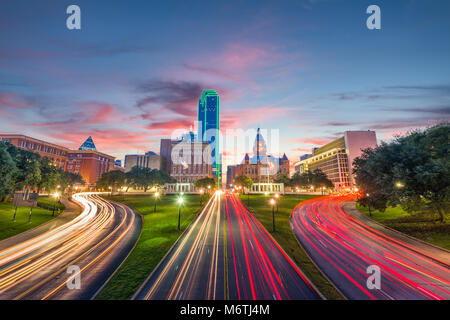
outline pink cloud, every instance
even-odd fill
[[[5,107],[22,108],[28,108],[33,106],[27,99],[13,92],[1,92],[0,95],[0,105],[7,106]]]

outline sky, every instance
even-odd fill
[[[123,160],[125,154],[143,153],[150,150],[159,152],[160,138],[169,138],[176,129],[189,129],[196,121],[198,100],[203,89],[215,89],[221,97],[220,116],[222,130],[238,128],[245,130],[260,128],[279,130],[279,151],[294,161],[301,155],[340,136],[347,130],[376,130],[378,140],[387,140],[416,128],[424,128],[450,119],[450,2],[437,0],[355,1],[342,0],[236,1],[232,0],[212,1],[123,1],[1,0],[0,8],[0,133],[20,133],[76,149],[88,136],[92,136],[98,150]],[[374,3],[381,8],[381,30],[369,30],[366,26],[366,8]],[[81,10],[81,30],[69,30],[66,26],[67,6],[77,4]]]

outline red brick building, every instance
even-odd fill
[[[0,134],[0,141],[8,142],[18,148],[38,153],[42,156],[50,159],[54,165],[69,172],[80,174],[87,185],[94,185],[101,176],[104,173],[114,169],[114,157],[97,151],[91,137],[90,137],[80,146],[79,150],[73,150],[54,144],[30,137],[24,135],[12,134]]]
[[[37,139],[23,135],[17,134],[0,134],[0,141],[7,142],[21,149],[38,153],[42,157],[46,157],[52,161],[53,165],[65,170],[68,156],[70,149]]]

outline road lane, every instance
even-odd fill
[[[10,247],[0,249],[0,299],[90,299],[120,264],[137,241],[142,222],[139,215],[126,206],[111,203],[101,198],[98,193],[83,193],[74,195],[73,199],[79,203],[84,209],[81,214],[64,224],[33,238]],[[67,273],[68,267],[74,265],[80,267],[81,283],[80,289],[69,290],[66,283],[72,274]]]
[[[321,296],[314,287],[271,236],[244,206],[237,196],[230,193],[216,192],[169,253],[155,269],[135,295],[133,299],[232,299],[321,299]]]
[[[377,224],[373,223],[355,215],[351,215],[344,209],[344,205],[351,200],[355,200],[353,196],[329,196],[304,202],[295,208],[291,218],[291,227],[300,243],[317,265],[342,293],[349,299],[450,299],[450,254],[446,251],[423,243]],[[380,267],[381,277],[380,289],[369,289],[367,282],[370,275],[367,271],[368,266],[374,266]],[[373,284],[373,278],[369,282]]]

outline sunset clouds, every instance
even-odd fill
[[[278,129],[280,133],[280,148],[293,161],[316,146],[327,143],[347,130],[376,130],[378,139],[389,139],[413,128],[422,127],[449,120],[450,96],[450,44],[437,35],[450,32],[450,21],[435,22],[429,17],[444,10],[438,6],[431,8],[424,14],[425,1],[410,3],[399,1],[384,4],[384,9],[393,14],[383,17],[386,29],[374,34],[364,28],[364,9],[351,4],[309,0],[288,2],[235,1],[219,2],[203,1],[172,3],[159,2],[109,3],[106,15],[102,4],[90,1],[78,1],[84,15],[82,31],[73,32],[64,28],[65,9],[63,3],[33,4],[21,0],[1,2],[0,10],[0,39],[4,45],[0,51],[0,132],[22,133],[76,148],[91,134],[99,150],[123,159],[124,154],[152,150],[159,153],[159,139],[170,137],[175,130],[188,130],[196,125],[198,100],[203,89],[215,89],[220,96],[221,129]],[[414,29],[414,39],[395,16],[400,12],[405,14],[404,19],[415,22],[422,27]],[[33,15],[26,15],[28,5],[33,9]]]

